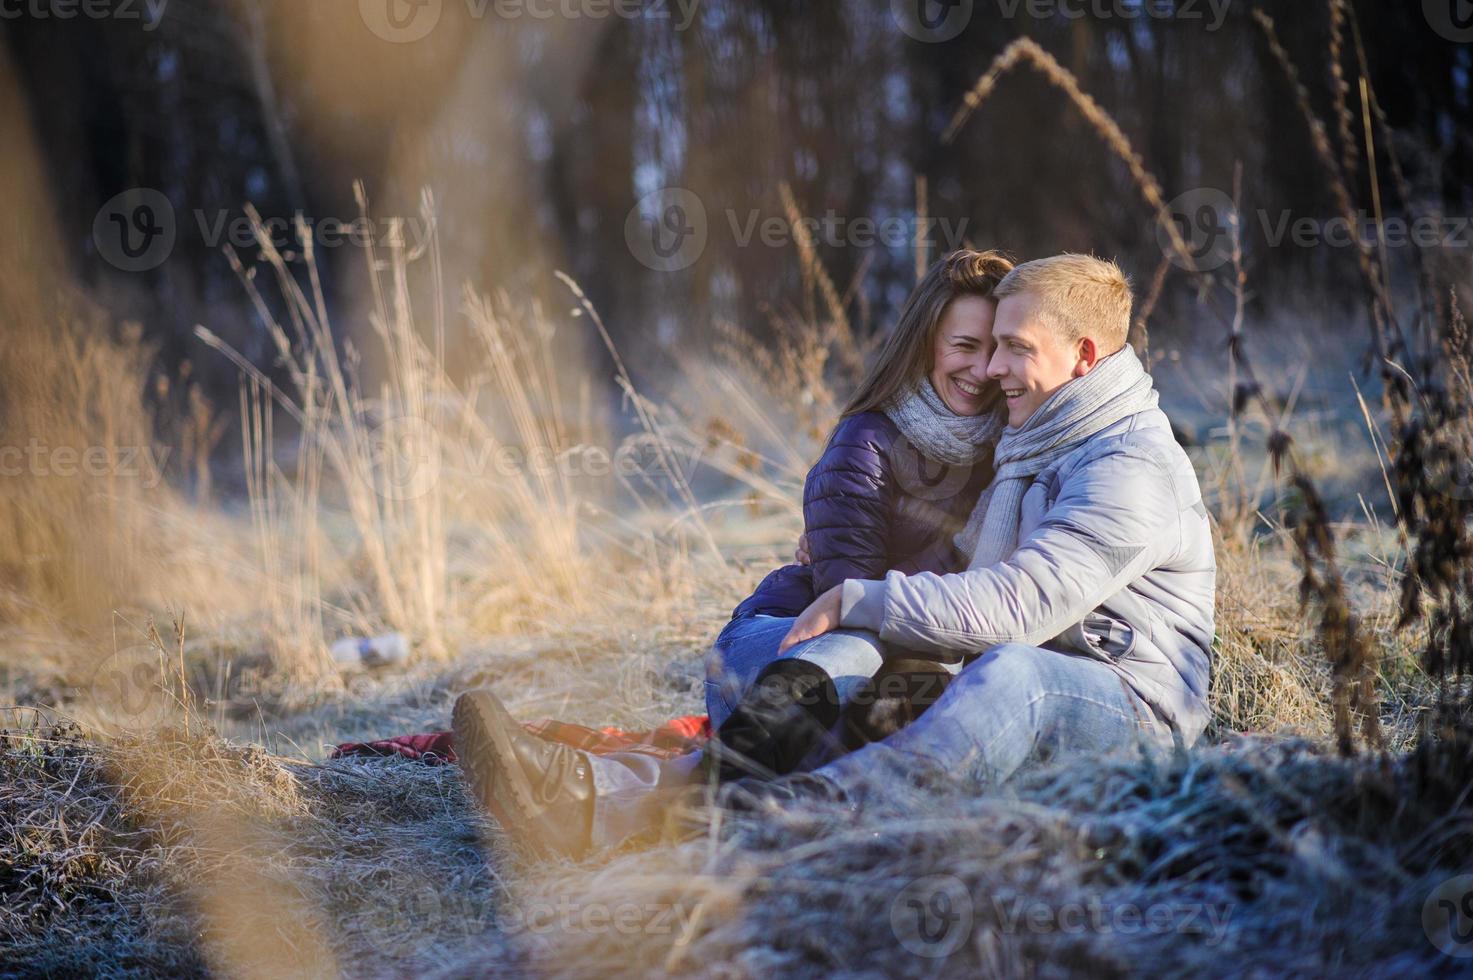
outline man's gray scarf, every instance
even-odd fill
[[[1069,381],[1051,395],[1019,428],[1005,428],[995,453],[996,476],[979,499],[964,529],[954,539],[958,548],[970,557],[969,569],[983,568],[1009,558],[1017,548],[1023,496],[1036,475],[1074,450],[1086,440],[1115,423],[1156,406],[1159,399],[1151,378],[1130,346],[1098,361],[1086,375]]]
[[[923,378],[914,390],[884,411],[904,435],[926,458],[957,466],[970,466],[994,445],[1003,431],[1004,422],[998,411],[990,410],[978,416],[959,416],[946,405],[928,378]]]

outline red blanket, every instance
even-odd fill
[[[619,752],[636,752],[663,758],[670,758],[696,749],[712,735],[707,716],[682,716],[674,719],[651,731],[631,732],[612,727],[594,729],[549,719],[523,724],[527,730],[538,737],[561,742],[597,755]],[[404,735],[366,743],[340,743],[329,756],[333,759],[352,756],[384,756],[399,755],[433,765],[457,761],[451,731],[424,734]]]

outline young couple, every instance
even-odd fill
[[[512,837],[544,854],[579,855],[658,827],[668,806],[695,786],[721,785],[720,800],[746,809],[802,797],[858,803],[868,789],[928,770],[1001,782],[1024,765],[1061,755],[1194,743],[1206,725],[1216,569],[1208,520],[1194,469],[1175,441],[1150,377],[1126,341],[1131,318],[1131,285],[1115,263],[1066,254],[1013,266],[997,253],[962,250],[930,269],[805,482],[803,563],[774,571],[737,609],[708,656],[707,708],[715,734],[704,750],[671,760],[633,753],[597,757],[527,734],[488,690],[464,694],[453,711],[457,751],[475,795]]]

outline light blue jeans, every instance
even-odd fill
[[[836,758],[837,740],[831,740],[816,772],[857,793],[872,787],[883,774],[898,777],[924,769],[1000,782],[1025,765],[1061,755],[1100,753],[1136,746],[1159,749],[1172,745],[1172,732],[1107,663],[1092,658],[1010,643],[990,649],[963,668],[938,701],[915,722],[884,740]],[[591,758],[596,791],[593,824],[594,846],[612,846],[656,823],[671,794],[689,785],[701,760],[698,751],[669,761],[629,752]],[[763,667],[777,657],[777,646],[792,624],[792,619],[760,617],[730,622],[707,657],[706,701],[713,726],[719,727]],[[787,654],[825,667],[844,700],[883,664],[886,647],[874,633],[844,629],[797,646]]]

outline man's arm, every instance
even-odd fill
[[[890,573],[884,580],[849,580],[841,591],[840,626],[877,631],[885,641],[920,651],[974,651],[1010,641],[1036,645],[1058,635],[1178,548],[1181,517],[1172,478],[1164,463],[1141,451],[1123,450],[1086,463],[1069,477],[1040,526],[1007,560],[986,568],[947,575]]]

